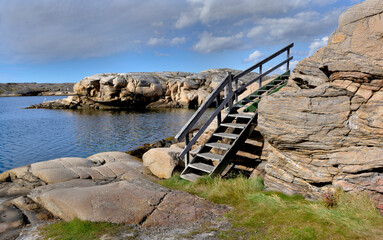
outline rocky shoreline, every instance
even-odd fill
[[[194,108],[199,106],[219,83],[226,78],[228,71],[233,74],[237,74],[241,71],[229,69],[210,69],[198,73],[176,72],[116,73],[110,73],[96,74],[85,78],[74,85],[73,90],[75,95],[62,100],[50,101],[30,106],[29,108],[64,109],[82,109],[86,108],[95,109],[126,109],[149,108],[178,108],[183,107],[190,108]],[[252,73],[240,80],[239,85],[242,85],[258,76],[258,73]]]
[[[4,83],[0,83],[0,97],[6,97],[29,96],[65,96],[74,95],[73,89],[74,83]]]

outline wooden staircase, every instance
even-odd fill
[[[231,158],[233,158],[238,150],[240,145],[243,144],[255,127],[257,123],[257,111],[258,104],[262,97],[271,94],[275,92],[285,85],[289,76],[289,71],[251,94],[233,106],[230,111],[205,144],[201,148],[195,156],[185,168],[181,174],[181,178],[191,181],[195,181],[200,177],[204,175],[215,175],[219,174],[225,169]]]
[[[185,157],[185,169],[181,174],[181,178],[191,181],[195,181],[202,176],[207,175],[214,176],[222,173],[236,154],[240,147],[247,139],[257,125],[257,111],[258,105],[262,98],[275,92],[285,86],[290,75],[289,66],[289,62],[294,58],[290,56],[290,49],[294,46],[291,44],[239,74],[235,77],[229,73],[225,80],[211,93],[207,99],[183,128],[175,137],[180,141],[185,139],[185,148],[179,157]],[[198,151],[191,161],[189,152],[197,140],[214,119],[216,117],[218,126],[203,146]],[[215,101],[217,107],[215,111],[189,142],[189,132],[208,107]],[[278,64],[264,73],[262,73],[262,66],[267,62],[284,52],[287,52],[287,59]],[[287,72],[283,74],[262,86],[262,79],[273,71],[284,65],[287,64]],[[238,86],[238,79],[257,68],[259,68],[260,76],[242,86]],[[259,88],[238,102],[238,96],[250,85],[259,80]],[[221,111],[225,108],[228,112],[225,118],[221,121]],[[225,97],[221,100],[221,90],[225,90]],[[232,89],[232,85],[235,85],[235,90]]]

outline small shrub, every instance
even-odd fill
[[[339,199],[337,194],[331,191],[327,192],[324,195],[323,201],[326,207],[328,208],[332,208],[337,206],[338,202]]]

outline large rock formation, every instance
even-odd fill
[[[376,202],[378,207],[383,213],[383,69],[383,2],[379,0],[368,0],[351,8],[340,16],[338,29],[330,36],[327,47],[321,49],[313,56],[300,62],[295,69],[286,87],[279,92],[263,99],[259,108],[259,129],[265,137],[269,153],[265,181],[267,187],[290,194],[301,194],[309,198],[317,198],[330,188],[342,187],[345,191],[357,192],[362,191],[368,193]]]
[[[219,83],[226,78],[228,71],[235,75],[241,71],[226,69],[210,69],[199,73],[173,72],[133,73],[118,73],[98,74],[86,77],[74,85],[74,93],[77,95],[61,100],[51,101],[31,106],[30,108],[53,108],[76,109],[86,108],[107,109],[135,108],[176,107],[191,107],[199,106]],[[255,78],[257,73],[250,73],[238,84],[242,84]]]
[[[130,224],[140,230],[144,229],[173,228],[180,228],[188,232],[192,231],[205,222],[215,221],[220,216],[229,210],[228,206],[216,205],[198,197],[184,192],[170,190],[154,182],[157,178],[151,175],[141,162],[134,157],[122,152],[103,152],[86,158],[63,158],[42,162],[10,170],[0,174],[0,239],[15,239],[19,235],[23,228],[36,226],[56,217],[66,220],[71,220],[75,218],[92,221],[106,221],[114,223],[125,223]]]

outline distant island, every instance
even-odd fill
[[[17,96],[48,96],[55,95],[60,96],[73,95],[73,89],[74,83],[39,83],[31,82],[29,83],[0,83],[0,97]]]

